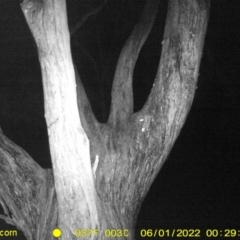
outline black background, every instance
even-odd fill
[[[198,85],[193,105],[185,124],[168,159],[153,184],[144,202],[138,218],[136,234],[137,239],[142,238],[138,235],[142,229],[202,229],[202,240],[205,236],[204,229],[215,229],[238,228],[240,236],[240,196],[239,192],[240,180],[239,174],[240,164],[239,133],[240,107],[239,103],[240,97],[240,14],[240,0],[216,0],[211,2],[210,19],[203,54]],[[51,163],[44,115],[43,96],[41,78],[41,73],[38,61],[36,46],[24,18],[19,5],[20,1],[8,0],[0,0],[0,125],[6,135],[17,144],[26,150],[42,167],[47,168],[51,167]],[[109,108],[111,81],[118,56],[125,41],[138,19],[142,9],[144,1],[109,1],[99,13],[89,18],[81,28],[72,38],[72,49],[73,57],[85,86],[95,113],[102,122],[106,117],[101,114],[101,110],[99,104],[99,91],[96,82],[99,78],[105,86],[105,99],[107,108]],[[150,91],[160,58],[162,39],[167,7],[167,1],[161,1],[156,22],[148,40],[141,51],[134,73],[134,89],[135,111],[140,110]],[[86,1],[72,1],[68,0],[68,13],[70,29],[91,7]],[[11,226],[8,226],[0,220],[0,229],[15,229]],[[95,62],[95,70],[92,62],[83,50],[91,55]],[[93,6],[97,6],[100,1],[93,1]],[[111,55],[110,61],[102,61]],[[22,235],[14,239],[24,239]]]

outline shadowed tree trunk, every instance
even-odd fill
[[[15,225],[24,232],[28,240],[52,239],[52,229],[58,226],[62,231],[61,239],[70,240],[80,236],[84,239],[107,239],[105,230],[119,229],[116,236],[113,230],[111,239],[133,239],[134,228],[140,206],[152,183],[166,159],[185,121],[193,100],[197,81],[208,17],[209,5],[205,0],[170,0],[169,4],[162,49],[161,59],[150,95],[141,111],[133,114],[133,92],[132,88],[133,72],[139,53],[149,34],[157,14],[158,0],[148,0],[138,23],[123,48],[118,61],[113,82],[111,109],[107,124],[99,124],[92,112],[78,73],[74,69],[70,48],[70,43],[65,0],[24,0],[21,6],[28,24],[37,44],[43,79],[45,110],[53,170],[45,170],[36,164],[25,151],[10,141],[0,131],[0,201],[6,214],[2,218]],[[87,231],[76,232],[80,228]]]

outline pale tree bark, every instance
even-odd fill
[[[132,239],[137,216],[140,206],[152,183],[166,159],[184,123],[192,103],[195,91],[208,19],[209,5],[205,0],[175,0],[169,1],[168,14],[165,28],[161,59],[152,90],[142,110],[133,114],[132,80],[134,67],[140,51],[150,32],[157,13],[158,0],[147,0],[143,13],[121,52],[114,76],[110,116],[107,124],[99,124],[93,114],[79,76],[74,70],[70,49],[69,32],[67,24],[66,5],[65,0],[24,0],[21,6],[28,24],[37,44],[43,79],[45,111],[53,169],[53,173],[49,170],[43,170],[21,149],[10,141],[0,132],[0,181],[1,203],[5,210],[4,219],[18,226],[25,234],[28,239],[51,239],[51,228],[58,227],[63,231],[60,239],[76,239],[75,230],[81,228],[87,231],[81,234],[81,239],[107,239],[104,230],[120,229],[125,230],[110,239]]]
[[[97,196],[95,190],[92,170],[90,161],[89,142],[80,122],[77,103],[76,87],[75,76],[70,49],[70,38],[67,23],[66,3],[62,0],[56,0],[52,1],[24,1],[22,8],[29,26],[38,46],[39,59],[41,67],[43,79],[45,110],[45,116],[47,124],[49,139],[51,157],[53,166],[54,180],[58,203],[58,223],[63,232],[64,239],[71,239],[73,232],[80,226],[84,229],[91,229],[100,228],[96,201]]]
[[[19,229],[23,231],[28,240],[43,239],[51,239],[51,230],[57,226],[57,205],[52,170],[45,170],[40,167],[26,152],[11,141],[0,131],[0,202],[4,210],[5,215],[0,217],[10,224],[14,225]]]

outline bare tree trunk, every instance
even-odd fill
[[[48,131],[51,156],[53,166],[54,180],[58,203],[58,225],[63,230],[63,239],[71,239],[75,230],[80,226],[85,229],[89,229],[100,228],[99,219],[96,202],[97,198],[95,191],[94,182],[90,159],[89,142],[80,122],[77,103],[75,75],[70,48],[70,39],[67,20],[66,4],[64,0],[54,0],[52,1],[24,1],[22,8],[29,26],[32,32],[38,46],[39,59],[42,71],[44,91],[45,115]]]
[[[158,0],[148,0],[138,24],[122,49],[117,66],[113,84],[110,116],[107,124],[98,123],[92,112],[78,74],[74,72],[71,54],[65,0],[24,0],[21,7],[37,44],[43,79],[45,110],[53,168],[53,173],[43,170],[22,150],[12,143],[0,132],[0,181],[1,203],[4,207],[7,217],[1,216],[7,221],[17,225],[25,234],[28,239],[51,239],[49,231],[55,225],[63,231],[60,239],[72,240],[79,236],[83,239],[108,239],[105,230],[119,229],[112,233],[112,239],[132,239],[137,216],[140,206],[152,183],[166,159],[184,123],[192,103],[195,91],[205,35],[207,26],[209,6],[205,0],[171,0],[169,4],[160,63],[153,87],[148,99],[142,110],[134,114],[133,109],[132,81],[134,67],[141,49],[148,36],[157,13]],[[75,232],[80,228],[87,231]],[[51,186],[46,186],[49,178]],[[50,210],[54,215],[49,218]],[[21,195],[21,190],[27,194]],[[21,162],[17,161],[20,155]],[[49,232],[44,234],[43,229]]]

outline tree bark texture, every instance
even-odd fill
[[[55,186],[58,203],[58,224],[63,233],[62,239],[72,239],[74,231],[80,226],[84,229],[91,229],[100,228],[99,223],[96,201],[96,196],[90,159],[89,142],[81,124],[78,111],[77,100],[75,76],[70,47],[70,39],[67,20],[66,4],[64,0],[40,1],[29,1],[27,0],[23,2],[22,7],[25,17],[34,37],[38,47],[38,54],[42,72],[44,93],[45,113],[49,138],[50,150],[53,168]]]
[[[51,155],[53,166],[53,173],[42,169],[22,150],[0,133],[0,156],[1,166],[0,199],[7,216],[1,217],[21,228],[28,239],[52,239],[48,236],[43,234],[43,229],[49,231],[54,225],[62,229],[62,235],[59,239],[76,239],[76,230],[80,228],[89,231],[97,228],[98,233],[80,237],[84,239],[105,239],[104,230],[120,229],[127,230],[127,235],[110,237],[112,239],[132,239],[137,216],[142,202],[155,178],[166,159],[185,121],[194,97],[208,19],[209,9],[209,1],[201,0],[170,0],[169,4],[162,48],[161,59],[152,89],[147,101],[141,111],[133,114],[133,95],[132,91],[133,71],[140,51],[150,32],[157,13],[158,0],[148,0],[138,23],[123,48],[119,58],[113,82],[111,109],[107,124],[99,124],[94,116],[82,85],[80,77],[74,69],[70,49],[69,32],[67,24],[66,5],[65,0],[24,0],[21,7],[38,47],[39,59],[42,71],[44,90],[45,114],[48,130]],[[50,186],[45,184],[50,178]],[[53,216],[49,215],[52,210]]]
[[[152,90],[142,110],[136,113],[132,114],[132,73],[138,53],[136,46],[140,46],[145,36],[144,26],[139,34],[135,29],[125,45],[120,56],[116,70],[112,92],[112,102],[110,116],[107,124],[99,127],[98,141],[90,138],[91,146],[91,156],[98,156],[99,160],[98,168],[96,172],[96,189],[102,202],[111,202],[116,212],[122,219],[122,226],[130,228],[134,227],[139,208],[152,183],[166,159],[185,121],[194,97],[208,19],[209,5],[206,1],[170,1],[169,4],[162,49],[161,60]],[[139,43],[130,48],[133,40]]]
[[[49,169],[45,170],[40,167],[26,152],[11,141],[0,131],[0,202],[4,210],[4,215],[0,217],[10,224],[14,225],[19,229],[23,231],[28,240],[53,239],[51,232],[57,225],[57,203],[52,170]]]

